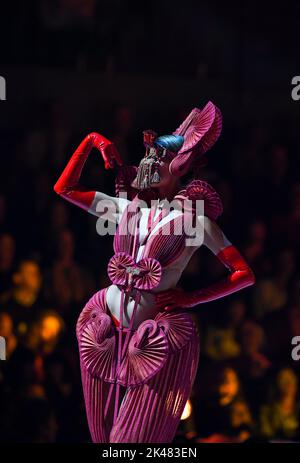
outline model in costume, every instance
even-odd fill
[[[91,133],[83,140],[71,158],[54,188],[59,195],[100,218],[98,201],[109,200],[117,209],[110,219],[118,224],[114,239],[114,255],[108,263],[108,274],[112,284],[96,293],[85,306],[77,322],[77,336],[79,347],[83,388],[89,429],[94,442],[153,443],[172,442],[195,378],[199,357],[199,335],[188,308],[217,299],[253,284],[255,276],[236,248],[230,243],[216,223],[222,211],[222,203],[216,191],[207,183],[196,178],[183,188],[179,177],[203,164],[203,155],[215,143],[221,132],[222,120],[220,110],[210,101],[202,110],[195,108],[177,130],[171,135],[157,137],[153,131],[144,131],[145,155],[138,167],[124,165],[113,143],[97,133]],[[230,274],[224,280],[192,292],[185,292],[176,285],[191,256],[204,243],[227,268]],[[95,191],[87,191],[78,184],[81,172],[92,147],[99,150],[107,168],[118,167],[115,198]],[[203,232],[201,244],[186,246],[187,232],[175,233],[176,225],[188,214],[198,220]],[[184,206],[188,198],[193,207],[186,209],[164,207],[167,200]],[[194,202],[199,199],[204,200],[204,214],[198,215]],[[129,218],[133,224],[134,233],[128,233]],[[132,207],[141,204],[147,203],[138,210]],[[127,192],[127,199],[121,196],[121,192]],[[163,232],[168,225],[170,234]]]

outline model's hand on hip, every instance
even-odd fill
[[[187,293],[183,289],[179,288],[172,288],[159,293],[155,293],[155,301],[157,309],[163,309],[167,311],[173,310],[177,308],[183,308],[186,299]]]

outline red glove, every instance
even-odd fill
[[[123,166],[123,162],[114,144],[104,137],[96,132],[93,132],[87,136],[92,140],[93,146],[99,150],[102,155],[103,159],[105,163],[105,169],[114,168],[114,160],[119,166]]]
[[[92,132],[82,141],[72,156],[60,177],[54,186],[54,191],[69,201],[87,210],[89,209],[95,196],[96,191],[88,191],[86,190],[78,184],[83,167],[92,149],[93,148],[97,148],[100,152],[105,163],[105,167],[106,169],[114,167],[114,160],[120,167],[123,163],[119,154],[113,143],[101,135],[95,132]]]
[[[164,309],[168,311],[178,308],[190,308],[202,303],[218,299],[224,296],[228,295],[248,286],[253,285],[255,281],[255,277],[252,271],[238,251],[234,246],[230,245],[222,250],[217,255],[218,259],[229,269],[231,273],[228,277],[221,281],[199,290],[191,292],[186,292],[179,288],[171,289],[155,294],[156,306],[160,309]]]

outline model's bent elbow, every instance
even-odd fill
[[[57,181],[53,187],[54,192],[58,194],[59,195],[61,195],[62,191],[60,186],[58,182]]]
[[[54,192],[63,197],[67,195],[72,191],[72,189],[67,187],[66,185],[62,185],[61,180],[60,182],[60,178],[55,184],[53,187]]]
[[[254,284],[256,279],[254,274],[251,268],[249,267],[248,266],[246,270],[243,270],[242,274],[240,274],[240,280],[241,288],[245,288],[253,285]]]
[[[254,273],[250,267],[248,270],[248,286],[251,286],[255,284],[256,280],[255,274]]]

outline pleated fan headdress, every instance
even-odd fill
[[[166,159],[170,160],[169,169],[170,173],[175,176],[181,176],[185,174],[192,168],[196,168],[200,167],[206,163],[204,155],[214,144],[220,135],[222,128],[222,116],[219,108],[209,101],[203,109],[194,108],[180,126],[174,131],[172,135],[166,135],[158,137],[156,133],[150,129],[143,132],[144,144],[146,148],[146,152],[139,165],[136,176],[131,185],[135,188],[142,190],[150,188],[151,183],[158,183],[160,179],[158,168],[160,161]]]

